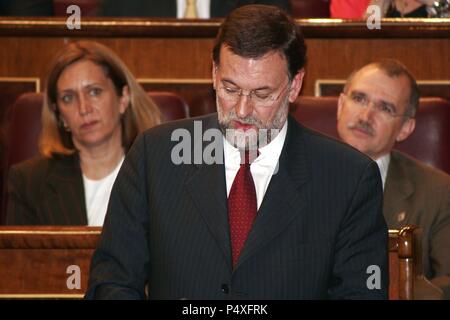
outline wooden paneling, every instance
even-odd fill
[[[89,273],[90,260],[99,238],[102,228],[94,227],[0,227],[0,298],[82,298],[87,288]],[[79,267],[80,288],[73,287],[67,284],[77,284],[70,276],[76,274],[67,267],[74,266]]]
[[[314,84],[317,79],[345,79],[354,69],[359,68],[368,63],[386,58],[392,58],[397,59],[404,63],[418,80],[446,80],[450,79],[450,65],[449,61],[450,53],[450,39],[403,39],[398,39],[308,39],[308,58],[307,71],[305,79],[303,93],[307,95],[314,95]]]
[[[50,59],[65,42],[80,39],[96,40],[109,46],[121,56],[137,78],[192,79],[209,79],[211,75],[211,52],[220,20],[185,22],[187,21],[154,19],[128,19],[106,20],[99,18],[83,19],[81,30],[67,30],[64,19],[0,19],[0,76],[23,77],[36,76],[44,80]],[[298,21],[307,40],[308,50],[308,60],[303,91],[304,95],[314,95],[314,81],[325,78],[345,79],[352,70],[372,61],[384,58],[396,58],[401,60],[419,80],[435,80],[450,79],[450,66],[448,59],[450,52],[450,19],[391,19],[382,21],[382,30],[368,30],[364,22],[347,21],[327,19],[306,19]]]
[[[172,38],[168,39],[158,38],[88,38],[90,40],[98,41],[106,45],[116,52],[124,61],[136,77],[141,78],[195,78],[202,79],[211,77],[211,52],[213,44],[213,39],[192,39]],[[34,76],[41,77],[44,89],[45,84],[44,80],[49,68],[49,62],[55,54],[70,39],[57,37],[17,37],[0,37],[0,48],[10,48],[10,50],[0,50],[0,76],[19,77]],[[69,38],[73,41],[86,38]]]

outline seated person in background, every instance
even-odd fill
[[[117,1],[105,0],[103,3],[101,13],[104,16],[134,16],[186,18],[207,18],[224,17],[235,8],[245,5],[252,4],[258,4],[275,5],[289,12],[290,8],[289,0],[137,0]]]
[[[425,276],[444,289],[448,290],[450,271],[450,175],[427,166],[403,154],[392,150],[395,144],[408,138],[415,128],[415,116],[418,107],[419,93],[415,80],[405,66],[395,60],[385,60],[380,62],[369,64],[351,74],[339,99],[337,128],[340,138],[367,155],[377,162],[381,173],[384,189],[384,215],[389,228],[398,229],[406,225],[417,225],[423,229],[423,263]]]
[[[159,126],[140,135],[127,155],[113,188],[101,238],[92,260],[87,298],[107,299],[146,298],[145,286],[151,299],[319,299],[350,298],[382,299],[387,297],[387,228],[381,212],[382,198],[381,178],[375,163],[349,146],[306,129],[288,115],[289,103],[296,99],[301,88],[307,49],[299,26],[281,10],[273,6],[249,5],[234,10],[222,24],[214,46],[212,76],[218,113]],[[377,285],[368,287],[368,267],[377,265]],[[189,148],[182,152],[185,162],[179,162],[179,145]],[[187,138],[180,141],[172,137],[181,133]],[[202,143],[202,133],[209,136],[208,143]]]
[[[136,81],[124,63],[108,48],[98,43],[85,41],[80,41],[68,45],[56,56],[47,79],[42,118],[43,127],[39,142],[40,151],[42,155],[14,166],[10,170],[8,177],[8,198],[7,225],[79,225],[102,226],[111,188],[125,155],[138,133],[160,123],[159,109]]]
[[[366,10],[371,0],[331,0],[330,5],[330,18],[351,19],[363,19],[366,13]]]
[[[428,17],[427,5],[432,5],[435,0],[371,0],[370,5],[376,5],[380,6],[383,17],[391,18],[406,17]]]

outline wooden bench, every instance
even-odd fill
[[[102,229],[97,227],[12,227],[0,226],[0,298],[62,298],[75,299],[82,298],[87,288],[90,260],[99,238]],[[77,281],[75,277],[79,277],[79,287]]]
[[[41,298],[74,299],[82,298],[87,289],[90,262],[101,232],[101,227],[20,227],[0,226],[0,298],[26,298],[37,299]],[[389,258],[390,276],[389,299],[409,300],[414,298],[414,291],[415,281],[420,280],[422,276],[420,258],[420,241],[416,241],[420,234],[420,228],[408,227],[401,230],[389,230]],[[77,289],[75,277],[79,276],[79,286]],[[74,274],[79,271],[78,275]]]

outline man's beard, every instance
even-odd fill
[[[251,114],[243,118],[239,118],[236,114],[234,108],[226,114],[221,105],[218,97],[216,95],[216,102],[218,114],[219,127],[229,143],[241,150],[255,150],[269,144],[278,134],[286,121],[289,110],[289,97],[287,96],[275,114],[272,120],[268,121],[266,124]],[[256,130],[252,129],[244,131],[244,130],[234,128],[232,121],[237,121],[241,123],[254,126]]]

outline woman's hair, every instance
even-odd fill
[[[106,75],[113,83],[117,94],[121,97],[123,86],[128,85],[130,99],[129,106],[121,117],[122,137],[122,145],[127,152],[137,135],[137,134],[160,123],[161,115],[158,107],[138,83],[127,67],[115,53],[104,45],[90,41],[71,42],[59,52],[52,63],[46,82],[46,89],[42,114],[42,131],[39,140],[39,150],[45,157],[51,157],[55,154],[71,154],[76,151],[72,140],[71,133],[65,130],[61,119],[57,102],[57,82],[62,72],[69,66],[78,61],[90,61],[101,67]]]

